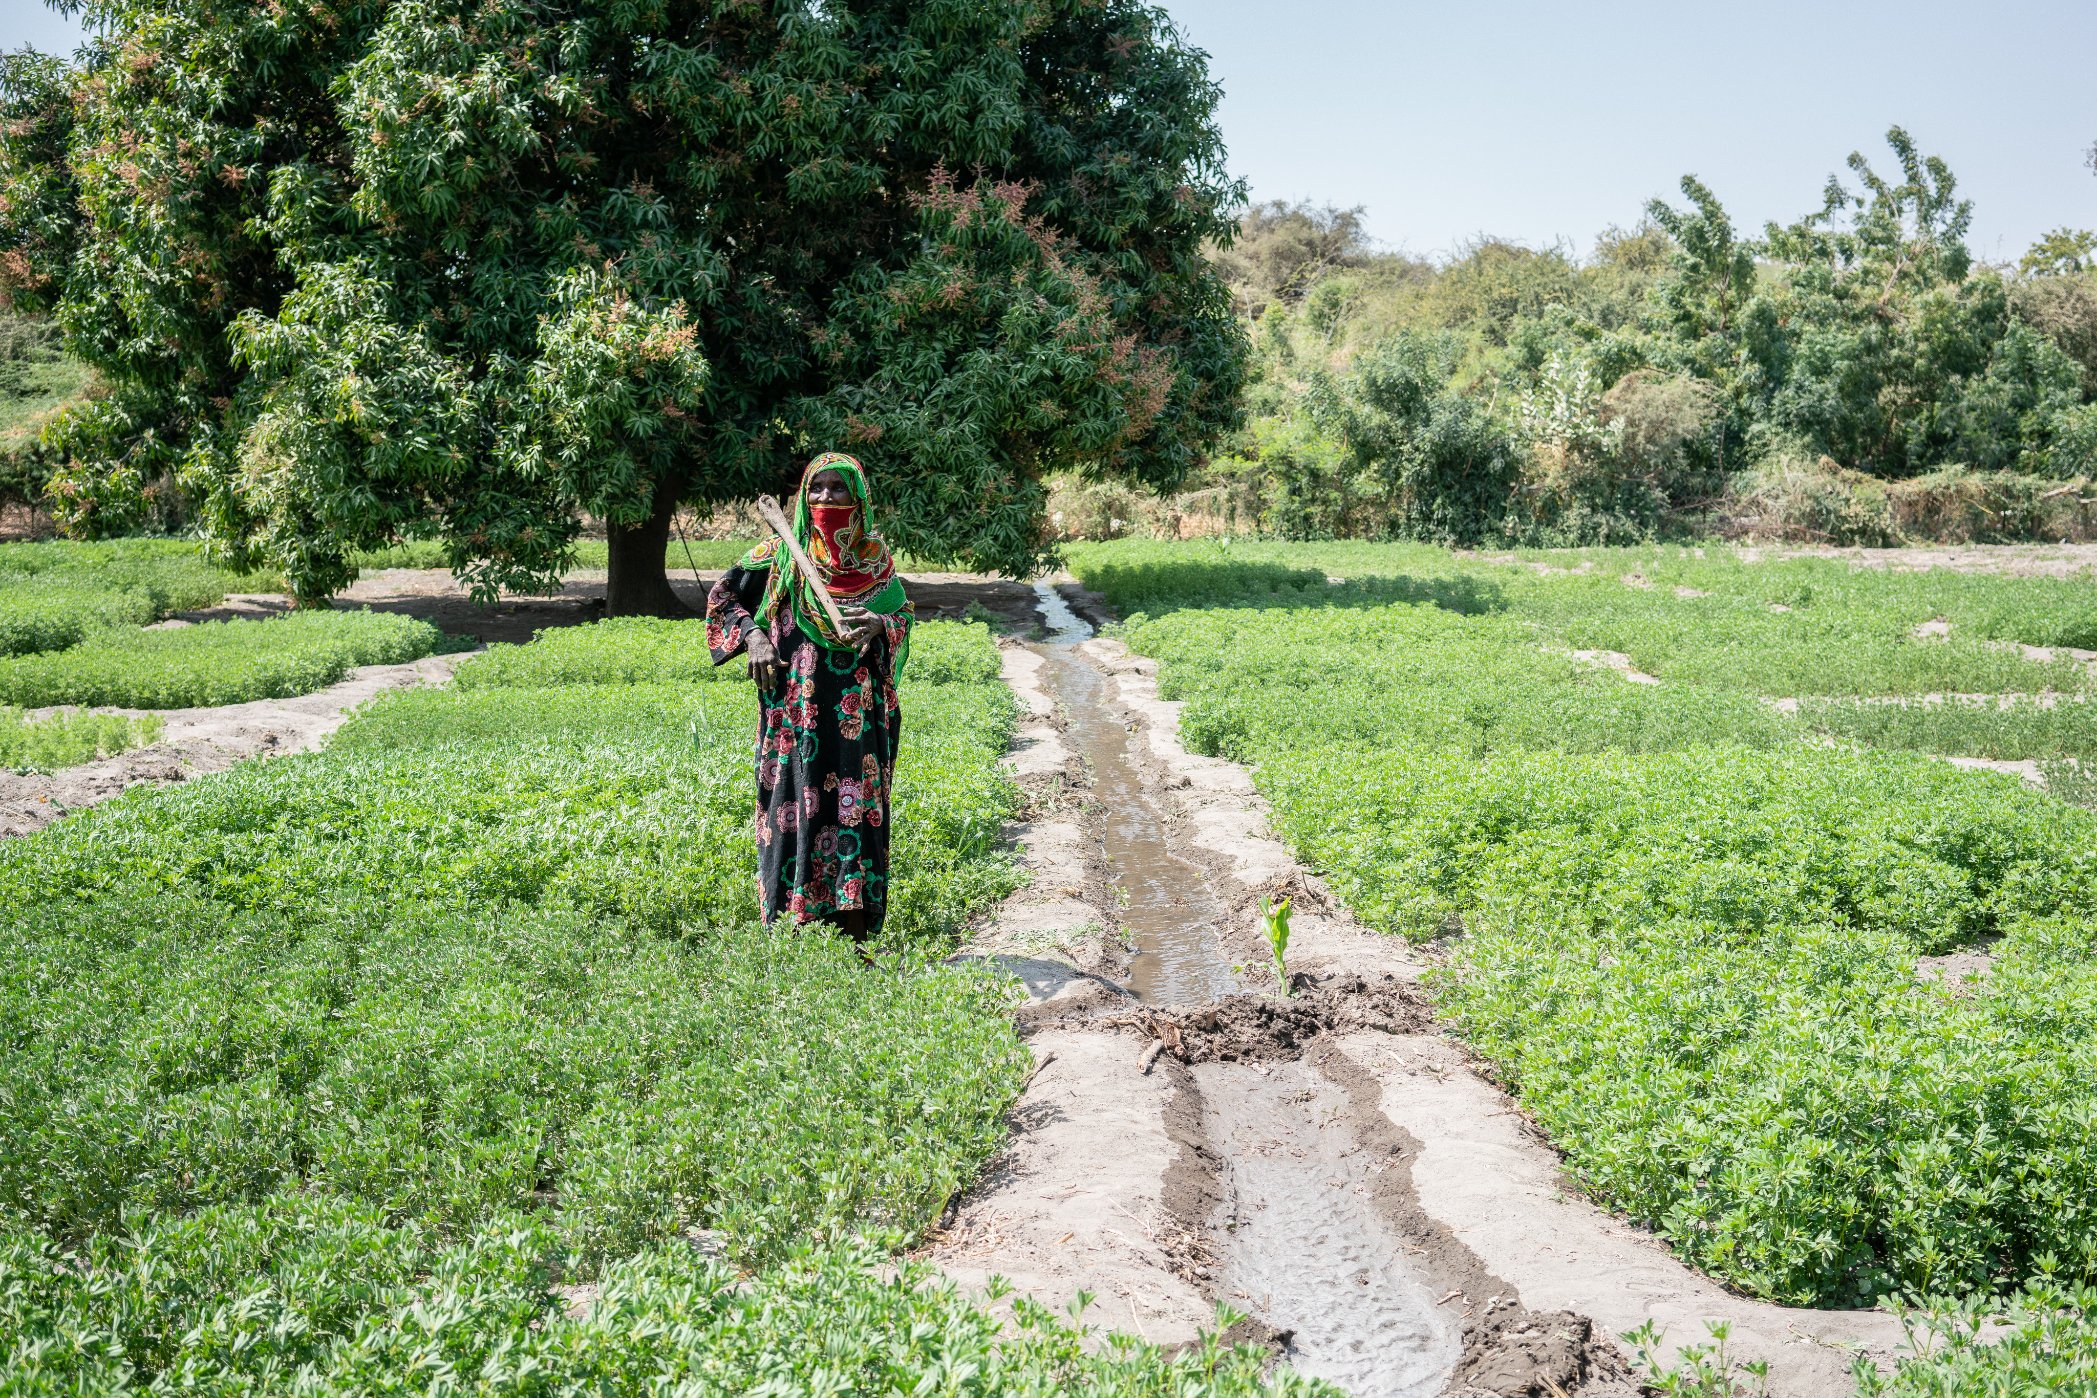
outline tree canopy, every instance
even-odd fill
[[[85,0],[95,39],[78,68],[12,55],[0,91],[0,283],[20,307],[52,309],[107,391],[61,426],[69,462],[53,488],[61,512],[86,531],[156,474],[177,469],[217,541],[282,566],[303,597],[324,597],[352,577],[350,551],[406,535],[442,538],[457,569],[485,591],[550,583],[588,512],[610,527],[615,611],[669,606],[660,557],[674,507],[784,488],[806,453],[836,446],[869,460],[879,519],[895,546],[922,556],[1018,572],[1040,559],[1044,473],[1067,468],[1169,489],[1235,421],[1245,353],[1225,289],[1201,251],[1229,234],[1240,190],[1226,177],[1206,64],[1160,13],[1132,0],[384,0]]]
[[[2035,532],[2082,504],[2080,483],[2097,474],[2097,235],[2068,228],[2047,235],[2016,268],[1979,264],[1966,245],[1971,212],[1948,168],[1897,127],[1887,133],[1891,162],[1854,155],[1804,218],[1740,231],[1708,184],[1685,175],[1681,203],[1652,200],[1639,227],[1605,233],[1589,257],[1484,239],[1437,263],[1366,247],[1356,227],[1310,208],[1268,207],[1228,266],[1241,301],[1264,300],[1247,398],[1253,421],[1206,470],[1207,484],[1245,525],[1293,536],[1402,535],[1458,542],[1577,543],[1639,539],[1667,529],[1732,528],[1735,518],[1802,534],[1879,541],[1896,531],[1893,481],[1903,510],[1935,511],[1933,500],[1976,501],[1974,531],[1996,538]],[[1321,227],[1335,235],[1333,256],[1296,255],[1286,296],[1255,252],[1309,247]]]

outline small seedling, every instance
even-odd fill
[[[1291,995],[1285,960],[1285,955],[1290,936],[1291,900],[1285,897],[1270,906],[1263,899],[1261,909],[1265,934],[1272,953],[1274,970],[1283,996]]]

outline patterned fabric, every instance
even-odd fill
[[[796,923],[834,920],[840,912],[863,909],[868,935],[877,934],[886,917],[889,867],[890,795],[902,718],[895,686],[914,616],[890,561],[878,587],[896,594],[893,606],[878,611],[884,628],[864,656],[809,630],[806,612],[772,600],[788,593],[778,575],[793,568],[772,540],[728,572],[708,594],[707,645],[716,665],[744,652],[751,632],[764,630],[786,668],[779,686],[759,689],[761,708],[755,754],[757,789],[755,820],[761,908],[768,925],[783,914]],[[864,479],[855,492],[863,525]],[[806,509],[796,508],[796,527],[808,526]],[[804,478],[804,484],[828,458],[819,457]]]
[[[908,605],[891,554],[867,522],[868,491],[864,469],[856,457],[829,451],[812,459],[804,470],[789,523],[837,602],[863,607],[879,616],[892,614]],[[775,538],[768,539],[744,556],[740,566],[747,569],[768,568],[771,574],[755,614],[768,624],[789,607],[801,632],[826,649],[852,651],[850,643],[835,635],[818,598]],[[816,529],[808,496],[809,484],[824,470],[835,470],[844,480],[852,499],[849,519],[829,521],[830,528]],[[907,660],[907,641],[894,660],[897,675]]]

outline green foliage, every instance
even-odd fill
[[[650,618],[612,618],[594,626],[547,630],[527,646],[496,644],[458,669],[455,684],[466,690],[502,686],[531,688],[580,684],[687,684],[723,680],[746,681],[746,666],[738,659],[716,667],[710,658],[703,623]],[[918,625],[912,636],[910,662],[904,676],[906,683],[996,685],[1000,667],[988,627],[978,623],[930,623]]]
[[[1236,417],[1243,342],[1202,245],[1227,238],[1238,189],[1225,172],[1204,56],[1139,0],[1058,0],[1046,5],[595,5],[175,7],[144,0],[88,0],[83,16],[100,35],[79,72],[31,54],[11,59],[0,93],[16,120],[0,154],[12,214],[0,219],[0,283],[26,305],[52,307],[108,389],[54,429],[69,454],[54,494],[69,527],[104,530],[139,513],[148,484],[174,466],[231,561],[276,566],[309,601],[341,587],[353,552],[421,533],[478,589],[543,587],[564,567],[584,510],[622,531],[661,526],[678,500],[721,501],[784,487],[813,448],[864,450],[890,538],[915,554],[1024,571],[1040,558],[1041,472],[1065,466],[1169,488]]]
[[[1856,1370],[1859,1398],[2005,1398],[2025,1394],[2087,1394],[2097,1390],[2097,1289],[2040,1282],[2019,1293],[1999,1315],[1995,1306],[1978,1298],[1965,1304],[1941,1301],[1901,1311],[1911,1357],[1900,1359],[1890,1377],[1861,1361]]]
[[[1600,1198],[1655,1228],[1685,1257],[1747,1291],[1795,1304],[1859,1305],[1890,1294],[1992,1294],[2048,1271],[2081,1284],[2096,1276],[2097,964],[2088,932],[2094,817],[2018,782],[1913,756],[1816,747],[1760,697],[2085,685],[2074,668],[2031,661],[1996,642],[2079,635],[2094,621],[2083,582],[1852,570],[1818,562],[1749,565],[1685,550],[1594,551],[1537,568],[1406,548],[1233,546],[1098,545],[1071,549],[1073,570],[1133,616],[1125,637],[1160,662],[1161,693],[1181,700],[1189,745],[1249,762],[1282,832],[1367,922],[1422,940],[1457,937],[1436,994]],[[1917,958],[1991,943],[1995,964],[1978,983],[1937,979]],[[1574,651],[1620,650],[1661,684],[1635,684]],[[1949,619],[1947,639],[1918,639],[1917,621]]]
[[[117,607],[108,619],[151,621],[172,611],[205,608],[218,604],[238,579],[204,562],[193,543],[156,539],[127,539],[94,543],[54,542],[0,544],[0,599],[37,591],[73,593],[78,608]],[[125,595],[119,604],[104,600],[113,595]]]
[[[172,611],[213,606],[222,601],[232,578],[202,562],[193,545],[161,540],[127,540],[102,543],[0,544],[0,657],[62,650],[108,628],[132,628],[152,622]]]
[[[279,1195],[264,1214],[236,1228],[217,1210],[126,1244],[98,1247],[79,1268],[28,1238],[0,1250],[0,1316],[10,1347],[0,1354],[17,1393],[125,1392],[140,1379],[220,1384],[229,1390],[351,1395],[425,1389],[432,1373],[470,1374],[489,1391],[911,1393],[1038,1398],[1077,1391],[1109,1398],[1235,1398],[1240,1394],[1325,1395],[1335,1390],[1285,1371],[1264,1378],[1265,1351],[1204,1340],[1174,1355],[1126,1336],[1099,1337],[1019,1300],[1008,1328],[921,1263],[891,1269],[867,1246],[809,1249],[759,1277],[745,1279],[681,1246],[649,1251],[610,1268],[583,1308],[567,1310],[540,1259],[548,1240],[525,1223],[501,1220],[451,1248],[385,1224],[370,1210]]]
[[[1283,898],[1270,907],[1263,899],[1261,907],[1264,934],[1269,945],[1274,969],[1281,992],[1285,997],[1291,993],[1285,959],[1290,933],[1291,899]]]
[[[457,669],[453,683],[464,691],[498,687],[529,688],[590,684],[634,684],[681,685],[722,680],[746,680],[745,667],[739,662],[715,667],[705,645],[704,624],[651,618],[611,618],[593,626],[548,629],[528,645],[495,644]]]
[[[167,709],[228,704],[309,693],[337,682],[356,666],[405,663],[430,654],[443,637],[426,622],[390,613],[322,610],[256,620],[208,622],[170,630],[102,629],[66,649],[0,658],[0,702],[32,707],[65,704]]]
[[[85,369],[62,353],[60,328],[48,318],[0,312],[0,505],[42,506],[54,463],[53,453],[41,442],[41,430],[54,412],[86,390],[90,379]],[[4,75],[8,57],[0,55],[0,75]]]
[[[1314,379],[1306,400],[1313,420],[1346,448],[1356,473],[1370,483],[1386,533],[1438,542],[1473,542],[1495,530],[1517,470],[1514,444],[1474,399],[1445,388],[1454,366],[1455,342],[1448,338],[1399,335],[1363,357],[1345,380]]]
[[[1362,220],[1362,207],[1346,209],[1275,200],[1250,206],[1239,217],[1237,231],[1229,244],[1211,251],[1220,273],[1232,284],[1237,308],[1256,317],[1273,301],[1299,302],[1310,287],[1338,268],[1358,268],[1371,261],[1370,244]]]
[[[1370,250],[1351,215],[1303,206],[1263,206],[1247,215],[1245,252],[1217,254],[1242,306],[1255,314],[1251,419],[1199,484],[1232,490],[1231,530],[1293,538],[1358,537],[1554,544],[1633,541],[1700,526],[1857,543],[1906,537],[2055,538],[2097,527],[2083,512],[2001,486],[1983,510],[1948,510],[1927,490],[1904,502],[1878,493],[1883,484],[1958,473],[2024,483],[2081,481],[2097,472],[2097,298],[2074,233],[2049,239],[2019,273],[1975,264],[1965,241],[1971,213],[1948,169],[1896,128],[1887,134],[1898,171],[1885,176],[1853,154],[1851,186],[1832,179],[1816,213],[1745,237],[1708,184],[1685,175],[1680,207],[1654,199],[1640,227],[1605,232],[1588,258],[1484,238],[1439,264]]]
[[[2097,231],[2062,227],[2051,231],[2034,243],[2017,265],[2019,272],[2027,276],[2051,277],[2072,275],[2097,269]]]
[[[12,950],[0,982],[0,1361],[19,1392],[102,1392],[149,1384],[346,1394],[426,1388],[434,1372],[470,1373],[489,1387],[837,1391],[1170,1395],[1324,1392],[1286,1374],[1263,1380],[1264,1354],[1205,1342],[1173,1357],[1125,1338],[1099,1343],[1019,1302],[1010,1328],[919,1268],[882,1259],[934,1218],[1003,1138],[1003,1113],[1030,1060],[1007,1023],[1002,983],[938,959],[970,917],[1014,886],[995,838],[1016,797],[997,765],[1014,717],[985,629],[930,623],[921,632],[946,681],[909,680],[896,803],[895,962],[870,971],[838,937],[756,927],[748,823],[755,693],[748,684],[576,684],[491,655],[476,687],[397,693],[358,713],[324,750],[127,796],[0,848],[0,890]],[[607,626],[597,647],[548,648],[548,672],[595,657],[600,674],[638,673],[704,641],[699,623]]]
[[[1893,703],[1822,700],[1801,705],[1799,720],[1816,733],[1880,748],[1903,749],[1939,754],[2014,760],[2097,759],[2097,709],[2083,696],[2005,698],[1951,695],[1938,702]]]
[[[1671,1365],[1660,1357],[1659,1348],[1665,1335],[1649,1316],[1640,1326],[1621,1337],[1633,1346],[1637,1364],[1647,1375],[1647,1389],[1672,1398],[1766,1398],[1768,1361],[1736,1362],[1726,1348],[1731,1334],[1730,1322],[1706,1321],[1710,1343],[1683,1345]]]
[[[0,706],[0,768],[23,772],[50,772],[155,742],[160,734],[160,719],[153,717],[136,718],[82,713],[60,713],[32,719],[18,708]]]

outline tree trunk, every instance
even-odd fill
[[[696,614],[670,587],[664,558],[679,491],[679,482],[667,481],[658,487],[651,516],[639,525],[625,526],[610,523],[607,528],[608,556],[606,615],[688,618]]]

